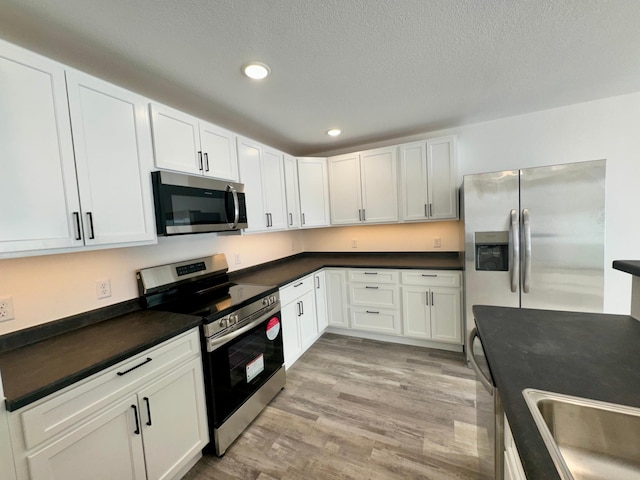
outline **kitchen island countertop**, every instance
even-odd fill
[[[560,479],[522,394],[523,389],[532,388],[640,408],[640,356],[637,351],[640,340],[640,322],[629,315],[618,315],[552,311],[483,306],[473,306],[474,317],[492,375],[499,392],[528,480],[544,480]]]

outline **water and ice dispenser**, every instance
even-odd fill
[[[475,232],[475,269],[478,271],[509,271],[509,231],[493,231],[491,232]]]

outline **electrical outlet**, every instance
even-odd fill
[[[106,298],[111,296],[111,286],[109,277],[108,278],[100,279],[96,281],[96,294],[98,299]]]
[[[0,297],[0,322],[5,321],[13,320],[15,318],[13,306],[12,297]]]
[[[441,237],[434,237],[433,240],[433,247],[436,248],[441,248]]]
[[[351,242],[351,248],[358,248],[358,241],[356,239],[352,239]]]
[[[241,260],[240,255],[239,253],[234,253],[234,259],[235,265],[237,265],[241,264]]]

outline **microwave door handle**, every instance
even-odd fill
[[[229,184],[227,186],[227,191],[230,191],[232,195],[234,204],[234,220],[230,227],[234,229],[237,228],[239,221],[239,204],[238,195],[236,190],[233,185]]]

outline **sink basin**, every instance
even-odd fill
[[[640,408],[636,408],[532,389],[524,389],[523,394],[562,480],[573,480],[618,479],[631,480],[640,479]]]

